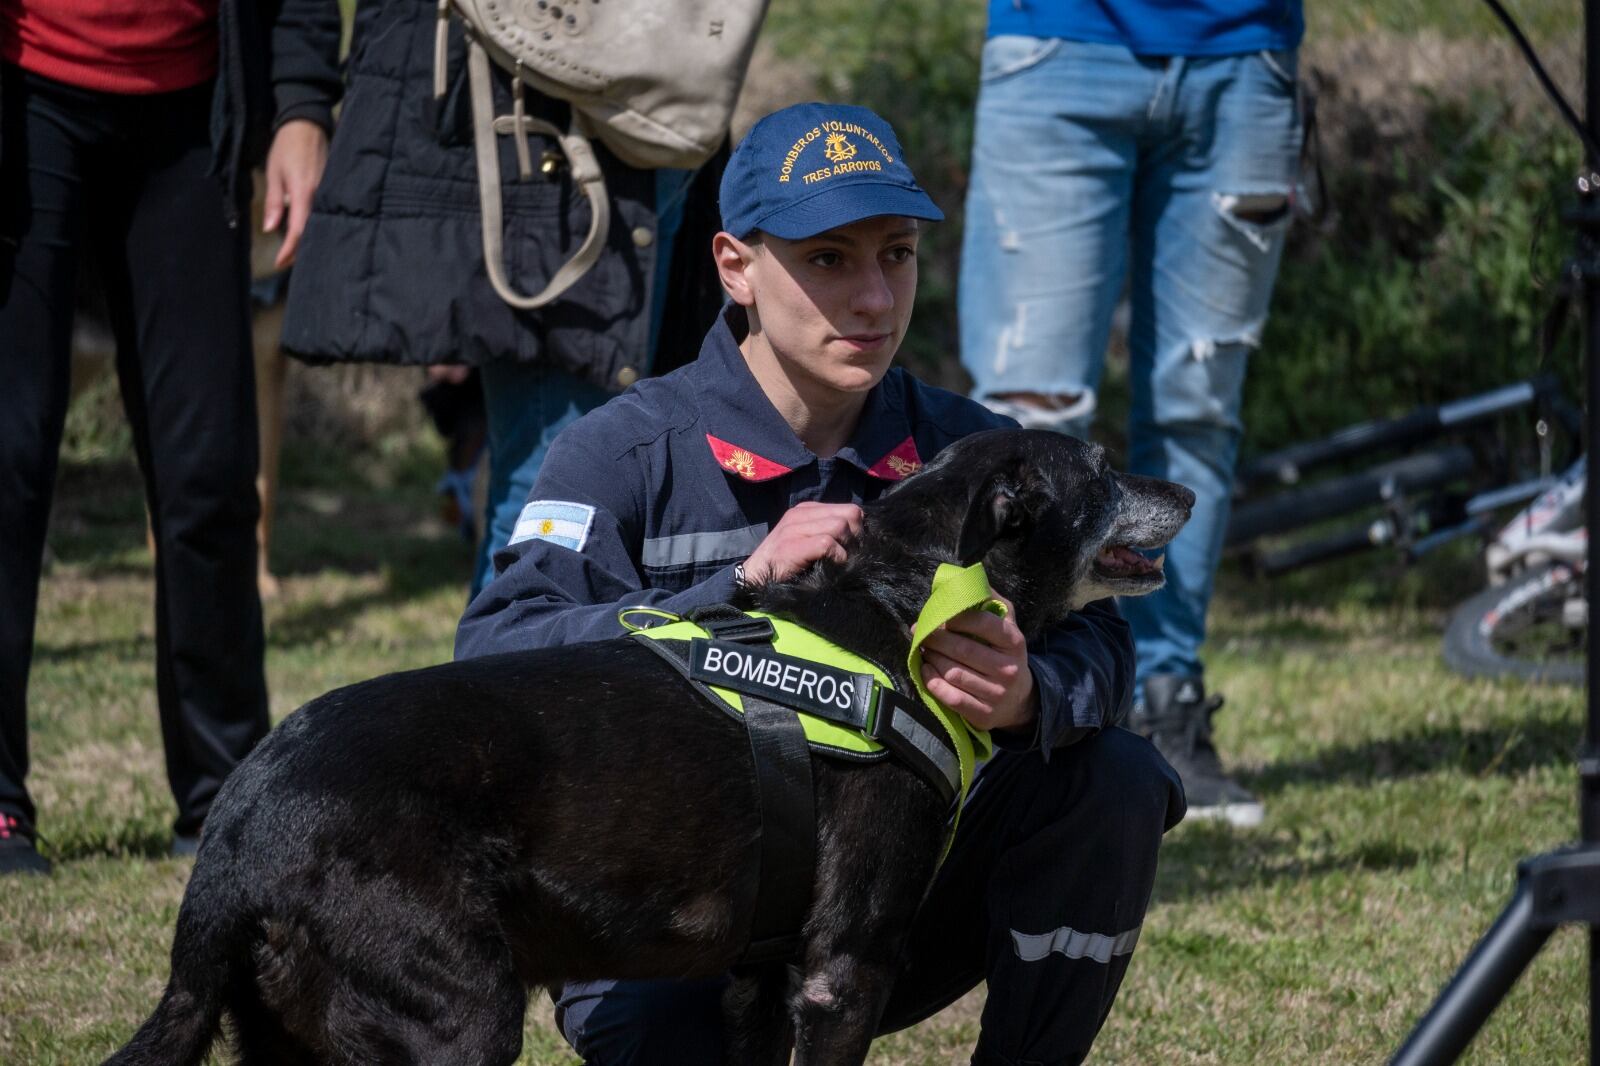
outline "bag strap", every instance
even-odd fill
[[[512,116],[510,133],[521,141],[530,129],[557,139],[567,158],[573,180],[591,205],[591,225],[587,236],[575,255],[555,272],[541,293],[526,297],[512,288],[504,273],[504,236],[497,134],[505,130],[493,114],[493,98],[488,54],[469,25],[467,33],[468,62],[485,261],[490,282],[503,300],[520,309],[537,309],[554,301],[592,268],[602,254],[609,230],[610,205],[600,167],[589,142],[578,130],[575,111],[572,128],[565,132],[542,120],[520,113]],[[513,79],[520,105],[521,79]]]

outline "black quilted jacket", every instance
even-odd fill
[[[283,344],[307,362],[366,361],[409,364],[547,360],[616,391],[647,370],[648,319],[656,256],[655,174],[621,164],[596,142],[613,206],[607,249],[595,267],[555,303],[537,311],[514,311],[492,290],[484,265],[465,56],[458,22],[452,29],[447,96],[434,100],[433,59],[437,12],[436,0],[363,0],[356,13],[343,111],[291,281]],[[512,142],[501,137],[506,272],[519,292],[537,292],[587,235],[590,208],[563,168],[519,183]],[[717,227],[716,192],[721,160],[703,168],[690,189],[678,238],[655,372],[692,358],[720,303],[708,245]],[[529,111],[563,128],[570,118],[565,104],[528,93]],[[510,111],[508,81],[496,70],[497,115]],[[530,144],[536,164],[548,144],[535,136]]]

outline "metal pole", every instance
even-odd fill
[[[1594,213],[1600,202],[1600,158],[1591,147],[1600,137],[1600,0],[1585,0],[1584,122],[1591,135],[1580,191],[1577,258],[1582,287],[1586,379],[1585,448],[1592,451],[1600,440],[1600,239]],[[1580,758],[1580,839],[1590,847],[1600,844],[1600,693],[1594,682],[1600,675],[1600,642],[1591,621],[1587,631],[1587,714],[1585,735]],[[1591,1066],[1600,1066],[1600,929],[1591,924],[1589,931],[1589,996],[1590,1018],[1589,1059]],[[1600,497],[1591,463],[1586,478],[1586,529],[1600,531]],[[1600,602],[1600,564],[1586,567],[1586,599],[1591,608]]]
[[[1600,251],[1595,213],[1600,197],[1594,183],[1600,174],[1600,160],[1591,151],[1587,157],[1585,171],[1578,184],[1580,200],[1575,265],[1582,289],[1586,380],[1585,447],[1592,450],[1600,439],[1600,262],[1596,258]],[[1600,675],[1600,644],[1591,625],[1587,634],[1587,721],[1580,770],[1580,832],[1583,843],[1600,843],[1600,776],[1592,760],[1600,751],[1600,695],[1592,681]],[[1585,124],[1591,132],[1600,135],[1600,0],[1585,0],[1586,47],[1585,64]],[[1591,464],[1586,483],[1586,526],[1591,530],[1600,529],[1600,501]],[[1600,566],[1589,566],[1586,573],[1586,591],[1589,604],[1600,603]]]
[[[1447,987],[1392,1060],[1389,1066],[1441,1066],[1455,1062],[1549,937],[1552,930],[1537,928],[1534,922],[1534,900],[1526,885],[1519,880],[1518,891],[1501,915],[1465,961]]]
[[[1600,639],[1591,623],[1587,631],[1585,663],[1587,668],[1585,732],[1579,757],[1579,812],[1581,845],[1536,857],[1521,865],[1515,897],[1390,1063],[1394,1066],[1440,1066],[1455,1062],[1558,924],[1575,921],[1589,925],[1590,1064],[1600,1066],[1600,693],[1594,686],[1600,675]],[[1583,420],[1586,452],[1600,447],[1600,0],[1585,0],[1585,163],[1577,183],[1579,206],[1570,216],[1577,232],[1577,249],[1568,278],[1581,290],[1587,406]],[[1526,42],[1498,0],[1488,2],[1528,54],[1537,75],[1565,117],[1579,121],[1548,80]],[[1585,520],[1588,530],[1600,530],[1600,496],[1591,461],[1586,476]],[[1585,568],[1585,591],[1589,606],[1600,604],[1600,562]]]

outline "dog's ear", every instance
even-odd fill
[[[1004,477],[996,476],[987,481],[972,498],[958,538],[957,556],[961,565],[968,566],[982,559],[997,542],[1020,525],[1027,518],[1027,512],[1015,488]]]

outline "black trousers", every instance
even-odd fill
[[[210,172],[210,85],[153,96],[112,95],[79,89],[0,66],[0,809],[32,827],[35,813],[24,783],[28,768],[26,701],[42,556],[68,396],[70,341],[80,257],[89,256],[104,285],[117,347],[117,368],[157,544],[155,610],[157,692],[168,773],[179,812],[175,827],[180,834],[196,832],[225,776],[268,730],[261,610],[255,582],[258,448],[248,298],[248,230],[229,223],[222,185]]]
[[[1052,753],[1048,762],[1039,754],[998,751],[983,768],[963,810],[956,838],[913,925],[904,962],[881,1022],[881,1033],[904,1028],[931,1016],[986,979],[988,991],[973,1066],[1059,1066],[1084,1059],[1107,1016],[1129,964],[1154,884],[1161,835],[1181,820],[1186,806],[1178,777],[1149,741],[1118,727]],[[721,995],[727,979],[573,982],[561,989],[556,1018],[565,1036],[589,1066],[715,1066],[723,1061]]]

